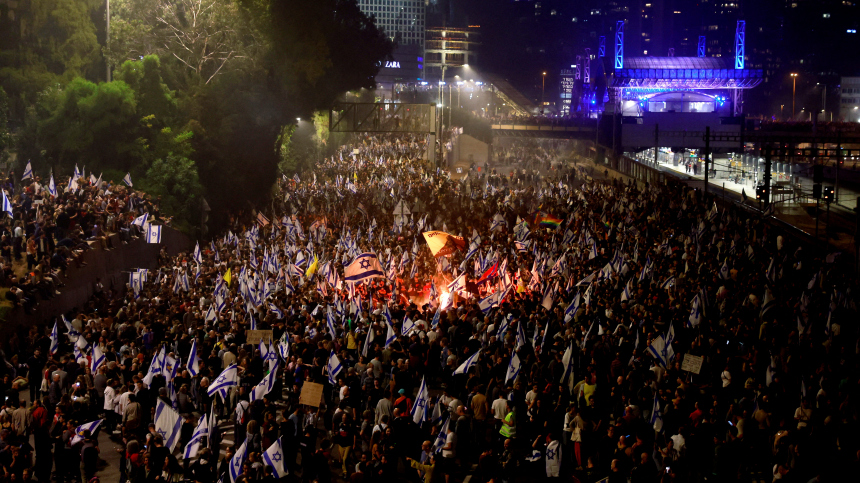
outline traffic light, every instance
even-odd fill
[[[834,188],[831,186],[826,186],[828,187],[823,187],[823,200],[828,203],[833,202],[834,200]]]
[[[756,199],[759,200],[766,200],[767,198],[768,192],[768,188],[765,186],[759,186],[757,187],[756,188]]]
[[[815,199],[821,199],[822,195],[822,185],[820,184],[814,184],[813,187],[812,193],[812,197]]]
[[[824,166],[819,164],[813,166],[813,182],[816,183],[822,183],[823,181],[823,172]]]

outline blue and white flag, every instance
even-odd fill
[[[96,374],[98,367],[106,362],[106,358],[104,354],[97,344],[93,346],[92,352],[91,371],[92,374]]]
[[[193,339],[187,365],[187,369],[193,378],[198,375],[200,370],[199,359],[197,352],[196,338]],[[209,311],[213,310],[211,305]]]
[[[326,316],[326,321],[328,330],[329,330],[332,341],[336,341],[337,335],[335,323],[335,317],[331,306],[329,306]]]
[[[150,223],[148,227],[146,235],[146,239],[147,243],[152,244],[156,244],[161,243],[162,229],[162,225],[154,225]]]
[[[345,272],[344,281],[350,283],[356,283],[371,278],[386,276],[375,253],[366,252],[358,256],[346,267]]]
[[[266,464],[272,468],[275,479],[283,478],[289,474],[288,468],[284,463],[284,457],[285,453],[283,449],[281,438],[278,438],[262,455],[263,459]]]
[[[650,421],[654,429],[658,433],[663,433],[663,418],[660,407],[658,395],[655,395],[653,405],[651,419]]]
[[[514,379],[515,380],[519,373],[521,369],[521,363],[519,358],[516,352],[513,352],[512,356],[509,363],[506,374],[505,384],[507,384],[510,380]]]
[[[127,173],[123,179],[123,181],[127,186],[132,187],[133,187],[133,185],[130,174],[131,173]]]
[[[422,381],[414,403],[412,407],[411,414],[414,424],[420,424],[428,419],[429,403],[429,394],[425,379],[423,376]]]
[[[198,265],[203,263],[202,262],[202,254],[199,243],[198,241],[195,247],[193,255],[193,259]]]
[[[54,180],[53,174],[51,173],[48,189],[49,192],[52,196],[57,197],[57,193],[56,186]]]
[[[447,434],[449,429],[449,424],[452,417],[449,416],[441,428],[433,444],[432,450],[435,455],[441,452],[443,447],[446,445],[447,438]],[[439,404],[437,401],[437,406]]]
[[[581,297],[579,292],[577,294],[565,310],[565,315],[564,319],[566,323],[573,319],[580,306],[580,301]]]
[[[329,382],[335,387],[337,387],[336,379],[337,375],[341,372],[342,368],[342,364],[332,349],[330,356],[327,363],[327,374]]]
[[[453,375],[462,374],[467,374],[470,369],[477,364],[478,359],[480,354],[480,350],[472,355],[462,364],[454,371]]]
[[[247,457],[247,438],[239,448],[234,455],[230,463],[229,471],[230,475],[231,483],[235,483],[236,479],[242,474],[242,467],[244,462]]]
[[[466,283],[466,274],[464,273],[450,283],[447,287],[450,293],[456,293],[461,291],[465,289]]]
[[[133,223],[131,224],[136,225],[142,228],[146,226],[149,214],[147,213],[143,213],[145,214],[141,215],[134,219]]]
[[[278,352],[281,357],[285,362],[289,361],[290,353],[290,343],[288,333],[285,331],[281,338],[277,344]]]
[[[3,192],[2,207],[2,211],[8,213],[10,217],[14,218],[12,205],[7,196],[5,190],[2,190]]]
[[[262,381],[252,389],[250,396],[251,402],[262,399],[271,391],[275,384],[278,365],[278,361],[276,360],[268,375],[264,377]]]
[[[236,364],[232,364],[226,368],[210,386],[208,390],[208,396],[213,396],[216,392],[220,392],[225,399],[228,391],[230,387],[238,385],[238,367]]]
[[[147,385],[147,387],[151,386],[153,377],[162,374],[162,370],[165,357],[166,359],[166,352],[163,346],[158,353],[154,356],[149,368],[148,372],[142,381]]]
[[[95,433],[100,424],[103,420],[100,419],[95,421],[91,422],[78,426],[75,430],[75,436],[71,440],[69,444],[73,446],[78,443],[84,441],[84,431],[90,431],[91,435]]]
[[[28,178],[33,178],[33,172],[32,168],[31,163],[32,162],[28,161],[23,173],[22,181]]]
[[[184,459],[192,459],[196,456],[201,445],[203,438],[208,437],[209,435],[208,417],[205,415],[200,417],[200,419],[191,438],[187,444],[183,453]]]
[[[702,313],[700,299],[699,295],[696,295],[691,303],[691,308],[690,313],[688,319],[688,324],[693,327],[697,327],[701,322],[702,317]]]
[[[49,350],[49,355],[53,355],[57,353],[59,345],[59,341],[58,332],[57,322],[55,321],[51,334],[50,338],[51,342]]]
[[[659,364],[664,367],[668,367],[671,360],[670,353],[674,356],[674,352],[671,349],[671,345],[667,344],[663,335],[658,335],[648,347],[648,351],[657,362]]]
[[[438,325],[440,321],[441,317],[441,307],[440,305],[435,313],[431,322],[431,328],[435,329]]]
[[[158,399],[155,416],[155,426],[156,432],[162,436],[164,443],[164,447],[168,448],[172,453],[180,438],[181,428],[183,422],[178,412],[161,399]]]

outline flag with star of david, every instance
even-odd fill
[[[360,255],[355,258],[352,263],[346,267],[343,281],[350,283],[356,283],[371,278],[386,276],[375,253],[366,252]]]
[[[208,390],[208,394],[211,398],[216,392],[221,392],[223,398],[226,400],[227,392],[231,386],[238,386],[238,366],[235,364],[231,364],[220,374],[210,386]]]
[[[183,421],[178,412],[169,405],[165,403],[162,399],[158,399],[155,416],[155,428],[157,433],[161,435],[163,439],[164,447],[169,449],[172,454],[180,438],[181,428]]]
[[[417,425],[428,419],[429,395],[425,379],[423,378],[414,404],[412,408],[411,415],[413,420]]]
[[[102,421],[101,419],[95,421],[78,426],[75,430],[75,435],[69,444],[74,445],[84,440],[84,431],[89,430],[91,434],[95,434],[96,431]]]
[[[201,445],[203,438],[208,436],[209,432],[208,417],[204,415],[200,419],[191,439],[186,445],[183,455],[184,459],[190,459],[196,456]]]
[[[231,461],[229,469],[230,477],[232,483],[235,483],[236,479],[242,474],[242,467],[243,463],[247,456],[247,438],[239,448],[234,455]]]
[[[289,474],[288,468],[284,463],[284,452],[281,440],[281,437],[268,448],[262,456],[265,463],[273,469],[273,473],[276,479],[281,478]]]

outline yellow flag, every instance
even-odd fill
[[[317,272],[318,266],[318,259],[316,255],[314,255],[314,260],[312,264],[311,264],[306,272],[305,277],[309,277],[313,275]]]
[[[227,284],[229,288],[229,286],[232,278],[231,274],[231,270],[232,269],[228,268],[227,272],[224,274],[223,279]]]

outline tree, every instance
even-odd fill
[[[199,212],[200,200],[204,190],[200,183],[196,164],[191,159],[169,153],[165,158],[156,159],[146,172],[145,177],[140,180],[140,187],[154,198],[160,198],[160,207],[162,212],[169,216],[175,217],[179,228],[184,231],[188,231],[188,224],[197,221],[197,216]]]
[[[93,20],[104,1],[98,0],[31,0],[18,9],[20,27],[17,38],[10,40],[0,53],[0,83],[14,100],[13,112],[22,117],[27,105],[36,102],[37,94],[53,84],[67,81],[79,76],[94,80],[101,72],[102,58],[97,36],[98,30]]]
[[[0,164],[5,164],[9,157],[7,150],[12,147],[12,138],[8,124],[8,97],[2,87],[0,87]]]
[[[236,1],[230,0],[117,0],[110,13],[112,23],[109,56],[112,63],[119,64],[126,60],[156,54],[163,59],[171,58],[186,70],[191,84],[199,83],[208,84],[219,75],[253,61],[255,41],[252,30],[246,27]]]

